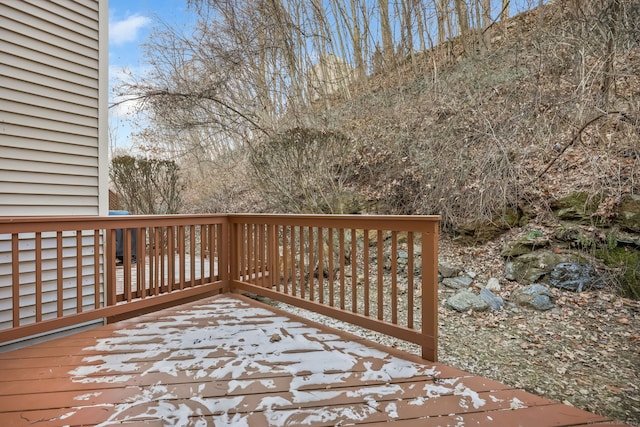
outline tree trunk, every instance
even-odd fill
[[[382,53],[383,57],[383,62],[385,67],[389,66],[394,56],[394,49],[389,14],[389,4],[388,0],[378,0],[379,10],[380,26],[382,35],[383,51]]]
[[[361,32],[358,9],[359,0],[350,0],[350,6],[351,20],[352,24],[350,29],[352,40],[354,61],[356,68],[356,81],[363,81],[366,75],[365,65],[362,42]]]
[[[468,17],[467,4],[465,0],[454,0],[454,6],[457,17],[457,20],[459,32],[465,52],[468,50],[469,40],[469,26]]]
[[[490,27],[492,22],[491,13],[491,0],[482,0],[482,26],[483,38],[484,44],[487,49],[491,49],[491,31]]]

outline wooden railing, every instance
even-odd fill
[[[9,341],[105,317],[113,321],[187,300],[228,291],[251,293],[264,296],[419,344],[424,358],[435,361],[437,357],[437,264],[438,216],[281,215],[178,215],[158,216],[0,218],[0,256],[10,256],[10,263],[0,261],[0,345]],[[1,317],[10,311],[10,320]]]
[[[34,217],[0,218],[0,253],[4,260],[0,260],[0,326],[0,344],[22,338],[103,318],[114,320],[135,315],[183,300],[199,297],[228,290],[227,217],[206,215],[194,216],[165,216],[71,217]],[[121,245],[122,253],[117,255],[117,242]]]
[[[437,357],[437,266],[438,216],[359,216],[231,215],[230,220],[231,252],[230,267],[231,288],[264,296],[323,314],[421,345],[423,358],[435,361]]]

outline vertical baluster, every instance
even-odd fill
[[[132,277],[131,254],[131,229],[127,228],[122,229],[123,235],[123,262],[124,284],[124,295],[126,301],[131,301],[132,297]]]
[[[300,282],[300,297],[304,299],[305,297],[306,277],[305,248],[304,226],[300,226],[299,229],[300,233],[299,234],[299,254],[300,276],[299,274],[300,279],[299,284]]]
[[[314,235],[314,229],[311,225],[308,228],[308,252],[309,256],[308,267],[308,272],[309,294],[309,299],[313,301],[315,298],[314,286],[315,288],[314,271],[315,268],[314,263],[314,254],[315,250]]]
[[[165,247],[166,243],[165,236],[166,228],[161,226],[156,228],[156,239],[155,237],[156,247],[155,251],[156,257],[156,266],[158,274],[156,277],[156,296],[164,292],[166,274],[165,273]]]
[[[398,274],[397,265],[397,259],[398,255],[397,246],[397,231],[392,231],[391,236],[391,282],[392,280],[391,293],[392,323],[397,324],[398,322],[397,317],[398,295],[397,278]]]
[[[41,232],[36,232],[35,237],[35,274],[36,284],[35,282],[36,290],[36,299],[35,303],[36,313],[36,322],[42,322],[42,239]]]
[[[20,271],[19,267],[20,263],[19,246],[19,233],[12,233],[12,285],[12,319],[13,327],[17,327],[20,326],[20,276],[19,278]],[[60,312],[57,316],[61,316]]]
[[[414,321],[414,232],[407,232],[408,257],[407,268],[407,296],[408,300],[407,309],[407,327],[412,329]]]
[[[233,235],[230,236],[230,229],[226,224],[217,224],[212,227],[211,236],[211,246],[210,277],[227,282],[226,288],[228,292],[229,286],[228,281],[236,279],[237,271],[237,257],[234,257],[232,251],[235,244],[230,238],[237,239],[237,225],[232,225]],[[230,279],[229,271],[234,271],[233,275]],[[233,258],[233,264],[230,266],[230,258]],[[232,268],[236,268],[235,272]]]
[[[257,225],[258,241],[258,250],[260,279],[260,286],[265,288],[266,284],[266,260],[265,227],[262,223]]]
[[[351,274],[352,278],[351,282],[352,294],[351,308],[354,313],[358,312],[358,306],[357,273],[357,242],[356,229],[351,229]]]
[[[291,294],[296,297],[297,294],[297,279],[296,256],[297,258],[296,249],[296,237],[295,226],[291,226],[291,249],[290,253],[291,267],[292,274],[291,275]]]
[[[328,271],[329,293],[329,303],[332,308],[335,304],[335,299],[334,266],[334,228],[328,228],[328,247],[327,245],[328,253]]]
[[[340,308],[344,310],[345,308],[345,300],[346,296],[345,287],[346,283],[345,272],[345,239],[344,228],[339,228],[339,251],[340,279]]]
[[[236,224],[237,234],[237,251],[235,255],[235,259],[239,260],[239,267],[240,281],[245,281],[246,268],[248,268],[246,264],[246,259],[248,255],[248,245],[245,236],[245,230],[246,226],[243,224]]]
[[[137,283],[137,289],[140,298],[145,298],[147,294],[146,261],[147,252],[146,254],[147,228],[143,227],[137,229],[136,248],[136,252],[135,257],[136,261]]]
[[[252,248],[252,267],[251,276],[252,278],[251,283],[258,285],[259,267],[259,238],[258,224],[251,224]]]
[[[218,252],[220,247],[217,243],[216,238],[220,232],[219,230],[220,224],[209,224],[209,230],[208,228],[209,236],[209,282],[214,282],[220,279],[222,275],[220,273],[221,266],[218,260]],[[216,265],[218,270],[216,272]]]
[[[269,246],[270,254],[269,258],[270,262],[269,271],[270,280],[269,280],[271,288],[275,287],[275,290],[279,292],[280,290],[280,265],[279,246],[278,244],[279,240],[278,235],[279,237],[280,226],[274,224],[269,226],[269,238],[270,242]]]
[[[180,290],[184,289],[185,284],[186,280],[186,247],[185,226],[181,225],[178,228],[179,266],[180,281],[179,286]]]
[[[168,243],[166,260],[168,269],[167,280],[167,292],[171,292],[174,290],[175,280],[175,237],[174,226],[167,226],[167,237]]]
[[[82,277],[83,254],[82,247],[82,230],[76,230],[76,309],[77,313],[81,313],[83,306],[83,300]]]
[[[318,270],[318,292],[319,302],[324,305],[324,231],[323,227],[318,227]]]
[[[208,248],[207,239],[208,234],[207,229],[211,226],[202,224],[199,226],[200,244],[200,283],[201,285],[206,283],[205,278],[205,272],[206,260],[208,259],[207,254],[207,246]]]
[[[56,236],[56,255],[57,267],[56,271],[57,275],[57,286],[56,290],[57,294],[56,296],[57,306],[57,317],[62,317],[64,309],[63,302],[64,297],[63,292],[64,277],[63,270],[63,240],[62,231],[57,231]],[[15,268],[17,268],[18,264],[17,262],[14,262]],[[115,282],[115,264],[113,276]],[[115,246],[114,248],[114,255],[115,253]],[[115,241],[115,235],[114,237],[114,243]],[[16,248],[17,251],[17,245]]]
[[[94,230],[93,245],[93,256],[94,279],[94,308],[99,308],[102,306],[101,301],[101,296],[102,292],[100,284],[101,284],[100,269],[100,246],[100,230],[96,229]]]
[[[384,302],[384,295],[383,270],[384,264],[383,241],[383,234],[382,230],[378,230],[377,233],[377,294],[378,296],[377,301],[378,305],[377,309],[378,319],[383,321],[384,315],[384,310],[383,312]]]
[[[218,234],[220,233],[219,228],[222,225],[216,224],[210,224],[207,231],[208,235],[207,239],[208,241],[208,252],[209,256],[208,261],[209,262],[208,269],[208,275],[205,271],[205,274],[209,277],[209,281],[213,282],[223,277],[220,271],[222,267],[219,262],[219,253],[220,249],[217,243]]]
[[[247,224],[247,277],[246,281],[250,283],[255,283],[252,279],[254,277],[255,267],[255,257],[254,240],[255,236],[253,224]]]
[[[107,253],[105,258],[107,263],[105,267],[107,274],[107,305],[110,306],[115,305],[117,301],[117,283],[116,260],[116,229],[105,229],[106,239],[106,249]],[[61,253],[58,253],[59,266],[58,273],[59,273],[58,280],[61,284]],[[58,232],[58,249],[60,252],[61,241],[62,241],[60,232]],[[58,298],[60,303],[61,294]]]
[[[148,230],[148,264],[149,278],[148,276],[149,284],[149,295],[156,295],[156,289],[158,280],[157,269],[156,248],[157,242],[156,237],[157,227],[149,227]]]
[[[282,255],[283,275],[283,291],[286,295],[289,291],[289,287],[288,285],[290,276],[289,261],[290,254],[289,245],[288,241],[287,236],[291,228],[286,225],[282,227],[283,245],[282,243],[283,251]]]
[[[190,251],[189,255],[190,263],[190,286],[193,287],[195,286],[195,275],[196,259],[197,255],[195,249],[195,243],[196,225],[189,225],[190,241],[190,245],[189,249]]]
[[[370,297],[369,280],[370,256],[369,251],[369,230],[365,229],[363,237],[363,271],[364,279],[363,277],[364,295],[364,315],[368,317],[369,315],[369,301]]]

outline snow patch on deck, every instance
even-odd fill
[[[420,377],[437,377],[439,373],[434,366],[408,361],[360,343],[343,341],[340,337],[233,298],[217,298],[214,303],[197,305],[156,321],[144,319],[119,331],[116,337],[98,339],[95,345],[84,350],[102,353],[84,358],[84,364],[69,372],[74,382],[125,382],[133,379],[134,373],[144,379],[147,375],[179,377],[182,384],[189,379],[203,382],[191,388],[188,396],[176,392],[181,384],[157,384],[140,386],[140,392],[115,406],[105,424],[153,419],[169,420],[172,425],[203,424],[246,426],[259,419],[275,426],[362,421],[382,411],[392,418],[398,418],[402,409],[396,402],[404,392],[400,386],[386,383],[396,379]],[[457,394],[477,408],[486,403],[477,393],[459,384],[454,387],[453,383],[427,384],[422,395],[406,400],[411,405],[421,405],[427,400],[445,394]],[[84,400],[92,396],[80,395],[75,399]],[[248,393],[250,388],[261,393]]]

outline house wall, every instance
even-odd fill
[[[107,107],[108,87],[108,0],[0,0],[0,216],[108,215]],[[20,234],[19,254],[21,324],[33,322],[35,310],[35,256],[33,235]],[[53,315],[57,305],[55,289],[57,282],[56,237],[43,234],[43,319]],[[12,271],[11,235],[0,235],[0,328],[11,327],[10,319]],[[71,290],[76,284],[75,247],[75,233],[66,233],[63,242],[64,311],[76,309],[76,292]],[[83,302],[92,303],[94,293],[92,236],[82,239],[82,252],[87,256],[82,262]]]
[[[106,187],[100,187],[101,180],[106,183],[106,156],[101,156],[107,140],[100,132],[107,127],[101,125],[106,111],[106,69],[107,49],[100,49],[106,29],[100,26],[100,13],[108,14],[105,1],[88,0],[64,1],[32,0],[0,0],[0,216],[92,215],[107,214]],[[101,71],[105,78],[100,80]]]

